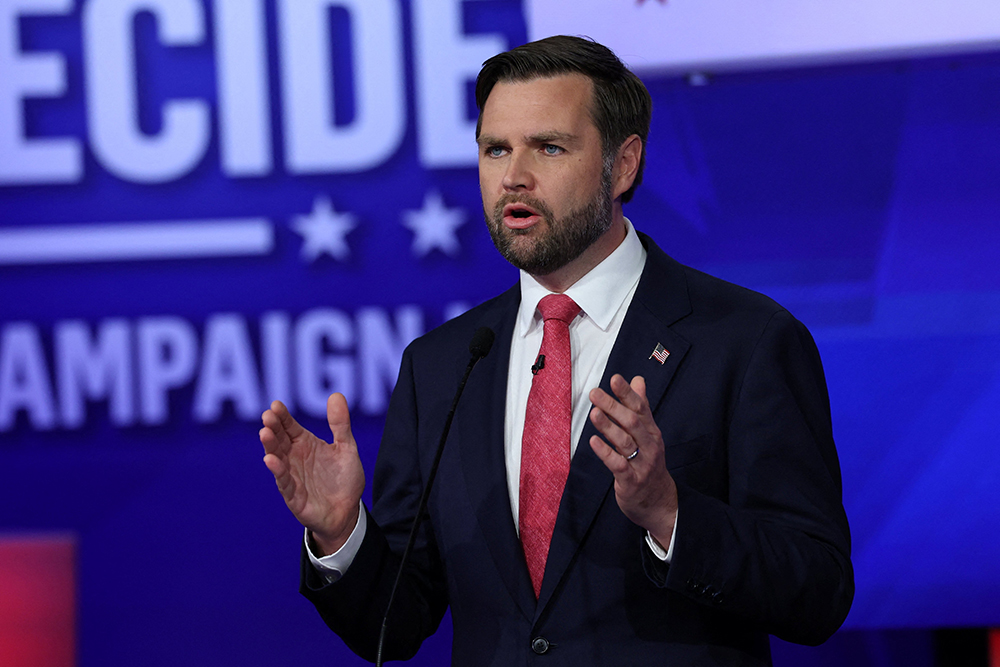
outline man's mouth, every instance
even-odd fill
[[[503,210],[503,221],[505,226],[511,229],[526,229],[536,224],[541,219],[541,215],[537,210],[527,205],[520,203],[512,203],[506,205]]]

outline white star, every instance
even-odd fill
[[[312,211],[309,215],[294,216],[293,229],[303,237],[301,255],[304,261],[313,261],[325,252],[340,261],[346,261],[350,255],[350,249],[345,239],[346,235],[356,227],[355,216],[349,213],[335,213],[328,197],[316,197]]]
[[[426,256],[434,247],[453,257],[459,253],[460,247],[455,232],[465,221],[465,211],[459,208],[449,209],[445,207],[441,195],[436,190],[426,193],[422,209],[404,211],[404,226],[414,232],[412,251],[414,255],[419,257]]]

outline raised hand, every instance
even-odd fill
[[[597,435],[591,437],[590,444],[592,449],[614,475],[616,500],[624,514],[632,521],[647,530],[664,549],[668,548],[677,510],[677,489],[664,463],[664,446],[660,431],[653,418],[647,398],[644,378],[637,376],[629,384],[621,375],[615,374],[611,380],[611,388],[618,400],[598,388],[592,390],[589,397],[594,405],[589,418],[607,442]]]
[[[300,425],[280,401],[274,401],[262,417],[263,426],[258,434],[265,451],[264,463],[272,473],[286,504],[295,516],[310,532],[316,545],[326,555],[338,550],[351,534],[358,520],[361,496],[365,483],[364,473],[352,433],[346,400],[342,394],[334,393],[328,398],[327,407],[328,422],[333,436],[333,444],[327,443]]]

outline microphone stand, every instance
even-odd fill
[[[443,431],[422,493],[417,511],[390,595],[380,632],[377,649],[376,667],[382,667],[384,642],[386,637],[389,617],[400,582],[420,525],[427,508],[430,493],[439,465],[445,444],[458,403],[470,374],[478,361],[489,353],[494,339],[494,332],[486,327],[481,327],[475,332],[469,347],[472,356],[465,371],[446,419]]]

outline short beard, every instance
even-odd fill
[[[492,215],[484,211],[492,241],[502,256],[515,267],[535,276],[548,275],[564,267],[579,257],[610,228],[612,223],[611,176],[609,165],[605,164],[599,190],[589,202],[558,219],[544,203],[528,195],[508,194],[501,197],[494,208]],[[533,244],[519,248],[515,242],[517,237],[536,232],[537,225],[530,230],[512,230],[503,225],[503,208],[514,201],[531,207],[543,217],[548,230],[536,238]]]

